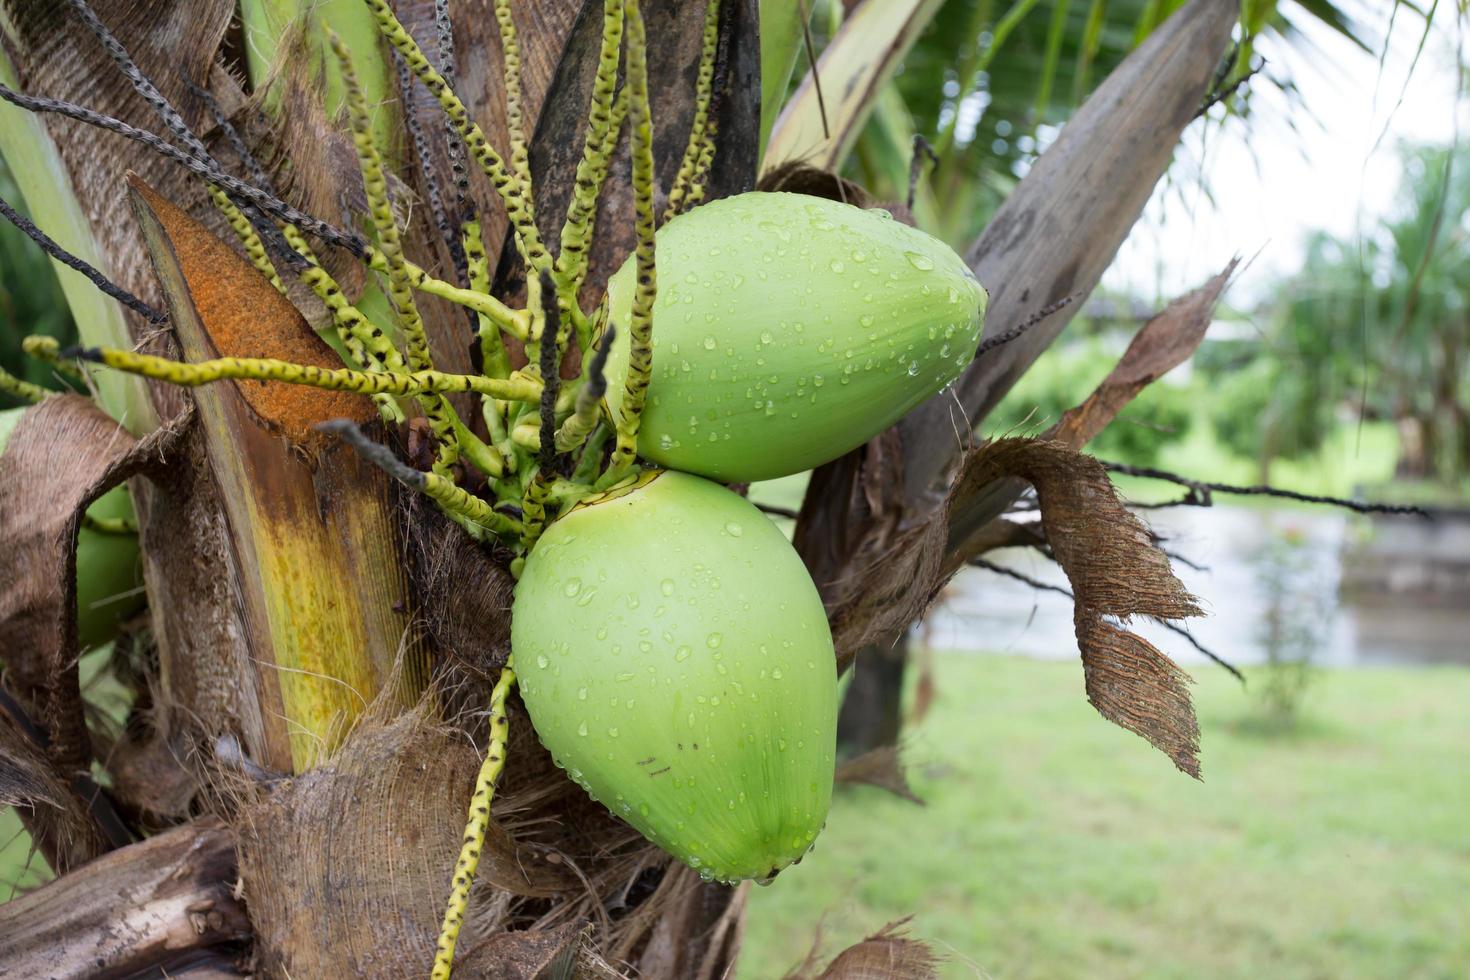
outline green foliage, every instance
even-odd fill
[[[64,344],[75,342],[76,332],[69,309],[50,261],[26,235],[7,222],[0,221],[0,368],[31,382],[53,388],[62,387],[51,366],[24,355],[20,349],[20,340],[29,333],[55,337]],[[9,201],[23,214],[28,213],[4,162],[0,159],[0,196]],[[18,405],[19,401],[0,393],[0,408]]]
[[[1209,420],[1220,442],[1239,457],[1259,461],[1264,469],[1276,458],[1301,458],[1318,450],[1335,425],[1334,406],[1343,393],[1330,358],[1298,348],[1263,350],[1258,341],[1206,344],[1196,356],[1196,363],[1209,381],[1211,396]],[[1296,337],[1283,337],[1288,347]]]
[[[949,0],[907,56],[893,86],[899,97],[884,118],[874,116],[854,152],[854,174],[883,198],[902,200],[907,196],[909,145],[894,140],[895,115],[901,115],[909,132],[922,135],[936,147],[939,160],[929,180],[934,198],[945,203],[927,216],[924,227],[959,248],[973,240],[1014,185],[1084,99],[1133,50],[1182,5],[1185,0]],[[1253,0],[1242,7],[1241,44],[1218,80],[1223,93],[1252,70],[1254,38],[1267,33],[1309,54],[1295,23],[1303,19],[1319,20],[1361,46],[1367,46],[1367,28],[1351,19],[1334,0]],[[1249,85],[1232,99],[1232,112],[1249,117]],[[1289,76],[1259,82],[1281,86],[1293,104],[1296,100]]]
[[[1452,977],[1470,960],[1470,935],[1461,925],[1469,866],[1462,816],[1470,807],[1463,748],[1470,739],[1470,669],[1323,670],[1302,725],[1289,737],[1263,738],[1243,727],[1251,696],[1221,670],[1194,669],[1205,761],[1203,784],[1178,776],[1138,738],[1101,722],[1084,697],[1079,665],[957,653],[936,654],[937,699],[927,718],[907,735],[903,752],[922,808],[869,787],[850,787],[836,795],[827,829],[801,867],[753,893],[738,978],[779,977],[807,954],[821,921],[823,948],[830,953],[902,916],[916,914],[911,931],[949,956],[940,976],[951,978],[1189,978]],[[1250,691],[1262,683],[1262,672],[1248,669]]]

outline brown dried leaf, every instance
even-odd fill
[[[928,944],[908,937],[904,931],[911,916],[890,923],[877,932],[839,953],[819,975],[811,972],[815,965],[815,955],[810,955],[802,965],[787,975],[786,980],[933,980],[938,977],[939,957]]]
[[[1198,777],[1198,729],[1183,682],[1184,675],[1147,642],[1106,622],[1103,617],[1126,619],[1135,616],[1175,619],[1201,615],[1199,607],[1172,572],[1168,559],[1154,544],[1146,527],[1120,503],[1105,470],[1098,462],[1059,443],[1025,439],[1001,439],[966,453],[944,505],[924,523],[909,529],[863,536],[841,565],[843,577],[822,584],[840,664],[848,661],[865,645],[893,636],[919,618],[957,568],[954,556],[967,539],[950,524],[967,502],[992,490],[998,482],[1021,479],[1036,487],[1046,539],[1070,580],[1077,602],[1077,633],[1092,702],[1105,717],[1147,738],[1187,773]]]
[[[109,842],[83,799],[45,756],[43,752],[0,712],[0,807],[14,807],[37,849],[58,874],[97,858],[109,849]]]
[[[1104,717],[1142,736],[1170,757],[1181,770],[1198,779],[1198,726],[1185,684],[1189,677],[1146,640],[1105,620],[1104,616],[1125,620],[1135,616],[1176,619],[1203,615],[1196,602],[1172,573],[1168,557],[1156,546],[1146,526],[1120,503],[1106,471],[1096,460],[1051,442],[1002,439],[980,451],[985,457],[978,469],[967,463],[960,486],[982,487],[1000,476],[1020,476],[1036,487],[1047,540],[1070,582],[1075,596],[1075,625],[1090,700]]]
[[[78,678],[75,564],[78,526],[88,505],[129,476],[153,464],[172,447],[188,421],[168,426],[139,441],[87,399],[76,395],[52,396],[27,411],[15,428],[0,461],[0,538],[8,572],[0,582],[0,650],[4,650],[10,679],[28,709],[43,725],[49,740],[49,754],[63,772],[86,771],[92,757]]]
[[[489,980],[536,980],[547,975],[545,971],[575,958],[580,941],[581,930],[575,922],[559,928],[496,933],[456,958],[455,972],[460,975]]]
[[[1146,386],[1189,359],[1198,347],[1211,323],[1215,306],[1238,264],[1236,258],[1220,273],[1198,288],[1176,299],[1146,323],[1136,334],[1116,366],[1083,403],[1067,411],[1045,437],[1078,449],[1098,435]]]
[[[64,178],[74,189],[95,248],[83,250],[102,257],[101,269],[120,285],[157,307],[160,294],[135,224],[123,219],[119,187],[126,171],[136,170],[153,186],[190,209],[210,210],[203,186],[182,168],[140,144],[52,114],[42,118],[65,168]],[[153,131],[162,128],[148,104],[135,92],[101,46],[66,4],[48,0],[0,0],[6,54],[16,70],[21,91],[71,101]],[[204,125],[208,114],[185,86],[185,78],[202,83],[207,78],[237,5],[233,0],[91,0],[93,9],[164,95],[196,130]],[[152,389],[163,419],[182,411],[186,398],[166,385]],[[143,340],[150,326],[130,312],[127,319],[136,339]]]
[[[1097,612],[1078,603],[1074,608],[1075,628],[1084,666],[1085,682],[1089,700],[1105,718],[1139,735],[1170,757],[1179,769],[1197,779],[1201,777],[1198,755],[1199,728],[1186,685],[1191,682],[1190,676],[1145,639],[1103,619]]]
[[[837,784],[865,784],[886,790],[896,796],[921,805],[925,802],[914,793],[910,786],[896,746],[882,746],[844,762],[837,768],[834,779]]]
[[[1213,310],[1237,263],[1233,260],[1221,273],[1197,289],[1175,300],[1139,330],[1115,368],[1082,404],[1068,411],[1043,438],[1078,449],[1103,430],[1143,388],[1189,358],[1202,340],[1212,318]],[[950,515],[952,565],[959,563],[990,548],[1003,546],[1004,536],[997,519],[1025,489],[1020,480],[1000,481],[954,505]]]

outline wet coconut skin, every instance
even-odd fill
[[[658,231],[657,295],[654,306],[653,367],[639,435],[639,454],[660,465],[728,482],[769,479],[812,468],[862,444],[959,376],[978,346],[987,295],[963,260],[941,241],[884,213],[799,194],[753,192],[711,202],[676,218]],[[608,283],[609,319],[620,328],[628,324],[637,273],[631,258]],[[611,350],[608,377],[621,379],[627,367],[628,330],[620,329]],[[622,390],[614,383],[607,394],[611,410],[620,411]]]
[[[631,492],[577,509],[548,528],[527,561],[515,594],[511,634],[521,691],[538,735],[557,761],[588,793],[661,847],[711,879],[767,878],[804,855],[825,822],[832,790],[837,700],[834,649],[822,602],[797,554],[773,523],[748,502],[718,484],[684,473],[664,472]]]

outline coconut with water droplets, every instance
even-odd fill
[[[657,472],[630,491],[578,507],[549,527],[529,556],[516,589],[511,631],[521,694],[540,738],[556,760],[588,793],[655,843],[709,878],[725,881],[768,878],[804,855],[825,822],[833,783],[837,697],[833,645],[822,602],[799,557],[775,525],[747,501],[714,482],[679,472]]]
[[[752,192],[708,203],[674,219],[658,231],[652,374],[639,432],[639,454],[660,465],[733,483],[773,478],[813,468],[867,441],[957,378],[973,357],[979,341],[987,295],[960,257],[941,241],[895,220],[886,213],[804,195]],[[609,320],[620,327],[628,324],[637,271],[631,257],[608,284]],[[629,331],[620,328],[610,354],[608,408],[620,412]]]

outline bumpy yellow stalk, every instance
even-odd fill
[[[527,334],[530,315],[527,310],[514,310],[492,296],[463,288],[433,277],[410,260],[405,259],[403,267],[409,279],[410,286],[417,291],[436,296],[489,317],[504,329],[516,336],[524,338]],[[388,272],[388,261],[381,251],[369,245],[365,249],[365,261],[372,270],[384,273]]]
[[[707,122],[705,137],[697,158],[686,197],[683,202],[682,211],[686,212],[702,202],[706,193],[705,181],[713,164],[716,147],[717,121],[712,119]]]
[[[496,782],[503,768],[508,744],[508,719],[505,707],[507,696],[517,680],[513,668],[508,664],[502,671],[491,696],[489,722],[490,733],[486,756],[479,772],[453,880],[450,897],[443,919],[431,976],[432,980],[449,980],[457,941],[467,907],[470,887],[478,867],[488,824]]]
[[[452,479],[412,468],[398,458],[390,448],[371,441],[351,420],[337,419],[317,425],[320,431],[337,435],[351,443],[358,453],[409,487],[433,499],[447,515],[461,525],[477,539],[483,538],[487,531],[506,539],[516,540],[524,533],[524,524],[497,512],[485,501],[456,486]]]
[[[630,346],[621,413],[616,421],[616,442],[607,471],[599,481],[599,487],[611,486],[628,473],[635,459],[641,415],[652,370],[652,309],[656,294],[655,243],[654,238],[652,128],[648,94],[645,29],[637,0],[626,0],[628,46],[627,82],[633,129],[632,163],[635,210],[637,283],[630,316]]]
[[[338,283],[321,267],[313,249],[295,225],[287,224],[281,228],[287,243],[307,261],[297,278],[310,288],[332,315],[337,334],[356,366],[369,372],[386,370],[402,374],[406,369],[401,353],[373,322],[347,301]],[[387,421],[397,423],[404,421],[403,412],[391,395],[378,394],[372,396],[381,416]]]
[[[685,210],[686,198],[697,179],[701,159],[707,147],[713,147],[712,131],[709,122],[709,112],[712,96],[714,64],[718,46],[720,0],[707,0],[702,39],[701,57],[697,74],[695,112],[687,145],[675,182],[669,193],[667,204],[662,220],[666,221]]]
[[[0,367],[0,392],[34,403],[38,403],[43,400],[51,393],[46,389],[11,374]]]
[[[352,66],[350,55],[339,36],[329,31],[330,45],[339,62],[344,84],[353,140],[362,174],[369,209],[388,277],[390,298],[399,320],[398,326],[406,344],[408,365],[415,370],[432,368],[432,361],[422,320],[413,298],[396,221],[388,195],[385,171],[371,131],[372,118],[364,95]]]
[[[466,145],[501,197],[518,240],[518,246],[535,270],[550,269],[551,262],[536,227],[532,202],[519,177],[507,168],[504,161],[489,143],[480,127],[470,119],[467,109],[442,76],[430,63],[416,42],[399,21],[386,0],[365,0],[377,22],[381,33],[402,55],[414,73],[439,102]]]
[[[329,32],[329,41],[340,65],[353,137],[378,245],[388,267],[389,294],[406,347],[408,366],[416,371],[432,369],[433,363],[422,319],[416,305],[387,188],[386,173],[372,133],[372,119],[346,47],[335,33]],[[437,447],[433,471],[441,477],[449,477],[449,468],[459,457],[453,410],[443,398],[432,397],[419,399]]]
[[[526,193],[531,194],[531,175],[529,165],[529,154],[524,125],[522,105],[521,51],[508,0],[495,0],[494,11],[500,35],[503,53],[507,130],[510,143],[510,162],[512,170],[519,178]]]
[[[488,296],[491,282],[487,256],[484,248],[480,222],[476,220],[468,220],[463,223],[461,235],[466,259],[467,275],[471,290]],[[510,373],[509,362],[500,333],[500,325],[492,318],[480,312],[477,317],[478,327],[477,331],[481,349],[483,373],[495,377],[503,377]],[[524,337],[524,329],[519,335]]]
[[[214,206],[226,220],[240,242],[251,265],[265,277],[278,292],[285,293],[285,288],[267,254],[263,243],[254,227],[239,209],[221,189],[209,184],[207,190]]]
[[[615,110],[617,105],[626,106],[624,98],[614,99],[623,27],[623,0],[605,0],[602,40],[588,115],[589,123],[584,139],[583,152],[576,171],[572,197],[560,237],[560,251],[556,265],[557,280],[564,294],[574,297],[585,275],[598,193],[612,153],[621,117]]]
[[[276,381],[330,390],[367,394],[386,393],[405,397],[468,391],[507,400],[537,402],[542,387],[539,381],[520,374],[509,379],[492,379],[474,375],[458,375],[429,370],[403,374],[324,368],[273,359],[221,358],[191,364],[113,348],[88,348],[77,351],[77,356],[125,372],[191,387],[223,380]],[[51,361],[61,356],[56,340],[48,337],[28,337],[23,346],[28,354]]]
[[[600,347],[585,371],[585,381],[577,391],[572,415],[567,418],[555,435],[555,447],[558,452],[569,452],[584,443],[601,421],[601,403],[606,391],[606,366],[617,330],[610,324],[604,333]]]

